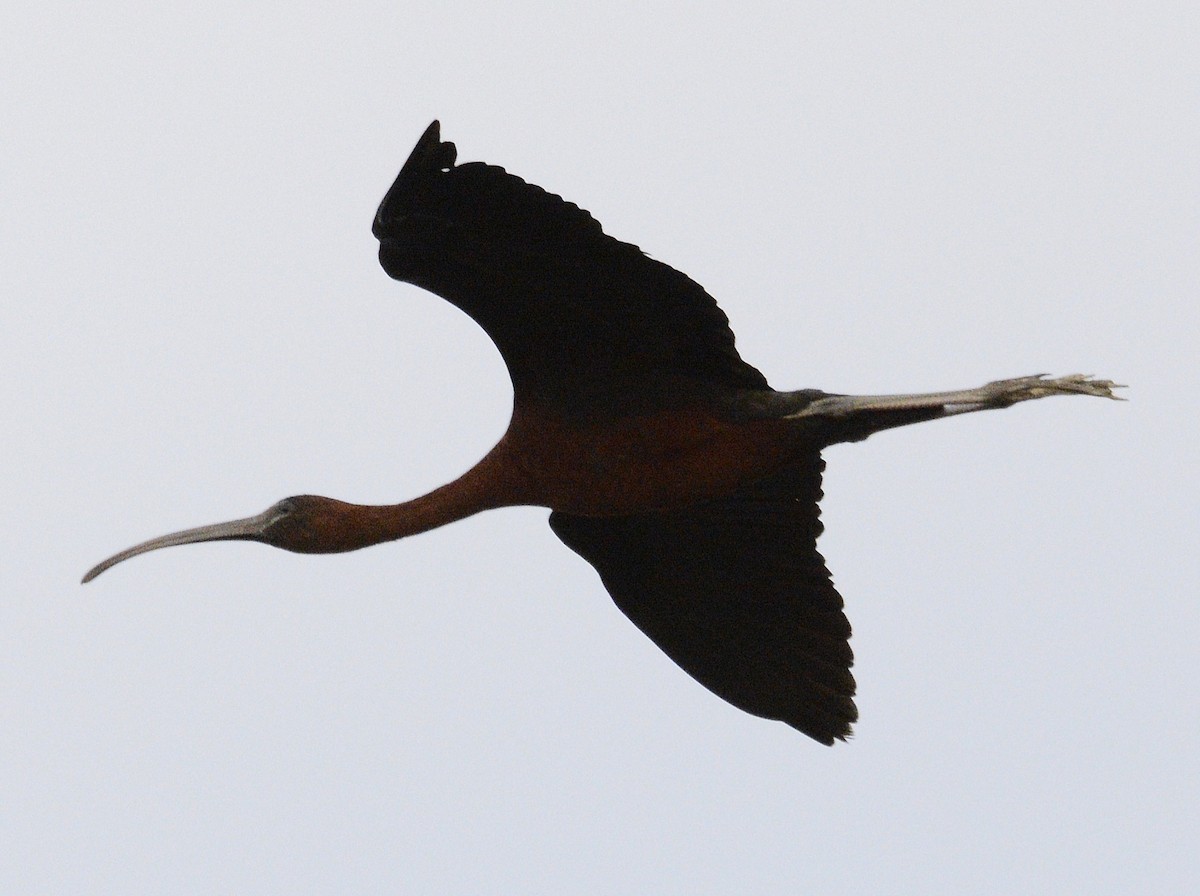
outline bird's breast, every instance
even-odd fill
[[[710,414],[683,411],[592,422],[563,422],[547,415],[532,414],[516,415],[500,447],[517,476],[529,503],[583,516],[610,516],[666,510],[729,494],[742,485],[766,476],[783,466],[796,451],[795,437],[785,422],[770,420],[739,422],[723,421]]]

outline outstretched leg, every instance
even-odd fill
[[[927,410],[936,411],[928,419],[1006,407],[1016,403],[1056,395],[1080,394],[1121,400],[1112,390],[1123,387],[1109,380],[1099,380],[1080,374],[1051,379],[1044,374],[995,381],[978,388],[934,393],[872,396],[832,395],[814,400],[801,410],[787,415],[787,419],[810,417],[843,418],[862,413]]]

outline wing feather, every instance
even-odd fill
[[[609,237],[590,213],[497,167],[478,163],[455,164],[455,145],[442,141],[436,121],[423,136],[381,204],[372,229],[381,242],[380,259],[388,275],[432,291],[467,312],[493,338],[507,365],[519,398],[579,405],[593,399],[613,401],[677,389],[681,379],[733,388],[768,389],[763,375],[740,358],[726,317],[712,297],[687,276],[647,256],[635,246]]]
[[[825,744],[847,737],[856,718],[849,622],[815,542],[822,528],[818,508],[823,463],[816,453],[807,462],[788,468],[727,497],[673,512],[610,518],[589,518],[554,512],[549,520],[557,536],[596,568],[618,607],[674,661],[712,691],[750,714],[781,720]]]

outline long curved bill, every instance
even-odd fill
[[[87,583],[111,567],[132,557],[158,549],[180,545],[221,540],[257,540],[266,526],[279,516],[272,508],[254,516],[221,523],[206,525],[153,538],[113,555],[90,569],[82,579],[82,583]]]

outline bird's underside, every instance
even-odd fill
[[[1056,395],[1112,396],[1113,382],[1081,376],[1016,378],[951,392],[872,396],[835,395],[815,390],[777,392],[738,354],[727,319],[710,295],[687,276],[607,235],[587,211],[493,166],[456,162],[456,151],[433,122],[422,137],[379,206],[373,226],[385,272],[443,297],[472,317],[494,341],[514,382],[514,421],[497,447],[465,476],[422,497],[398,505],[363,507],[313,495],[285,499],[257,516],[162,536],[119,553],[88,572],[86,582],[117,562],[159,547],[210,540],[254,540],[302,553],[350,550],[420,532],[486,509],[513,504],[542,504],[551,508],[550,526],[562,541],[594,566],[619,608],[682,668],[725,700],[755,715],[781,720],[827,745],[847,736],[856,717],[849,621],[817,547],[823,448],[891,428]]]
[[[730,493],[671,510],[618,516],[587,516],[555,511],[549,524],[560,539],[594,566],[618,607],[678,665],[719,696],[748,713],[785,722],[824,744],[847,737],[857,716],[849,622],[818,547],[823,444],[862,439],[876,432],[921,421],[997,408],[1052,395],[1084,394],[1111,398],[1114,384],[1077,375],[1054,379],[1037,375],[993,382],[979,388],[927,394],[864,396],[774,392],[758,403],[780,419],[819,422],[824,438],[798,453],[783,467]]]

